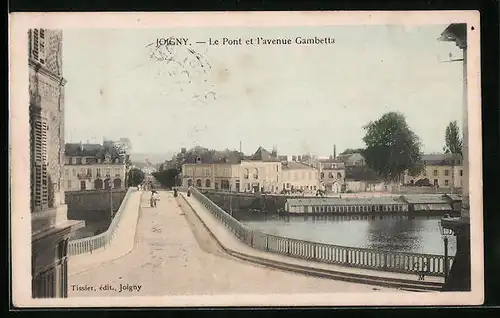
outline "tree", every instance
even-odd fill
[[[339,155],[349,154],[358,153],[362,154],[364,151],[365,150],[361,148],[353,149],[349,148],[347,149],[346,149],[341,153]]]
[[[450,122],[445,131],[445,145],[443,149],[445,153],[450,154],[457,154],[462,155],[462,151],[463,143],[459,127],[458,126],[457,121],[452,121],[454,122]]]
[[[167,188],[171,188],[178,185],[177,182],[178,177],[181,171],[176,168],[170,168],[165,170],[159,171],[153,173],[153,177],[164,187]]]
[[[145,178],[145,173],[140,169],[136,168],[132,168],[128,173],[127,180],[128,178],[128,186],[137,186],[143,182]]]
[[[448,124],[445,131],[445,145],[443,149],[446,154],[457,155],[462,156],[462,151],[463,143],[459,128],[456,120]],[[454,158],[451,159],[452,169],[452,186],[451,184],[452,193],[455,186],[455,162]]]
[[[421,143],[419,138],[408,126],[405,118],[403,114],[396,112],[389,112],[374,122],[369,122],[364,128],[366,133],[363,139],[366,145],[363,155],[369,168],[375,171],[386,181],[400,181],[405,171],[409,171],[413,175],[419,174],[421,167]]]

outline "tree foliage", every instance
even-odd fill
[[[364,149],[362,148],[356,148],[350,149],[352,148],[348,148],[346,149],[341,153],[339,155],[349,154],[358,153],[362,154],[364,151]]]
[[[170,168],[165,170],[159,171],[153,173],[153,177],[164,187],[167,188],[171,188],[175,186],[178,186],[179,184],[178,178],[180,174],[180,170],[176,168]]]
[[[145,174],[141,169],[135,168],[131,168],[133,169],[129,170],[127,178],[128,184],[128,186],[137,186],[143,182],[145,178]]]
[[[411,170],[411,174],[417,174],[421,168],[421,143],[419,138],[408,126],[405,118],[403,114],[396,112],[390,112],[373,122],[369,122],[364,128],[366,133],[363,139],[366,145],[363,155],[369,168],[374,169],[385,181],[400,181],[405,171]]]
[[[458,126],[457,121],[452,121],[454,122],[450,122],[445,131],[445,141],[444,152],[448,154],[457,154],[462,155],[462,151],[463,143],[459,127]]]

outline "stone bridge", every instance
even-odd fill
[[[228,295],[233,294],[305,294],[347,292],[438,291],[444,279],[434,276],[427,277],[425,282],[417,281],[417,275],[364,269],[321,263],[258,250],[245,244],[232,233],[196,198],[182,193],[176,198],[169,191],[160,191],[160,200],[155,208],[149,207],[149,193],[134,192],[128,199],[119,225],[113,239],[104,249],[69,257],[68,297],[127,296]]]

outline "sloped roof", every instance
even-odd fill
[[[65,154],[66,156],[77,157],[94,157],[98,154],[102,147],[102,145],[100,144],[92,144],[70,143],[66,143],[65,146]]]
[[[274,156],[268,151],[261,146],[260,146],[254,154],[254,155],[247,159],[252,160],[254,160],[266,162],[275,162],[280,160],[275,156]]]
[[[193,152],[186,157],[184,163],[193,164],[198,163],[198,159],[200,159],[200,163],[203,164],[228,163],[226,164],[237,164],[241,162],[242,155],[237,151],[219,151],[211,150],[209,151]]]
[[[419,195],[420,194],[417,194],[413,195],[404,195],[400,198],[406,202],[414,204],[446,204],[450,202],[450,200],[444,196],[439,194],[433,195],[429,194],[425,194]]]
[[[421,161],[428,165],[451,165],[454,160],[455,164],[459,164],[458,161],[461,165],[462,158],[460,155],[456,154],[424,154],[426,155],[422,155]]]
[[[290,161],[286,161],[288,162],[282,162],[282,169],[285,170],[296,170],[300,169],[307,170],[316,170],[315,168],[306,164],[298,162]]]
[[[321,163],[334,163],[343,164],[344,162],[342,160],[335,158],[336,159],[332,158],[327,158],[329,159],[319,159],[317,160]]]

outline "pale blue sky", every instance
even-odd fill
[[[244,153],[252,153],[261,145],[270,149],[277,144],[280,154],[310,153],[329,156],[335,143],[339,152],[346,148],[362,147],[363,125],[389,111],[400,111],[405,114],[410,127],[421,137],[425,153],[442,151],[445,127],[451,120],[458,120],[461,127],[462,93],[462,63],[439,63],[452,53],[455,58],[461,58],[461,52],[453,43],[439,42],[437,38],[447,25],[407,28],[400,26],[344,26],[308,28],[226,28],[141,30],[137,29],[123,30],[64,30],[63,59],[63,73],[68,82],[66,86],[66,141],[101,141],[103,136],[113,139],[130,137],[134,152],[169,152],[197,145],[220,149],[238,149],[241,140]],[[191,83],[178,66],[150,57],[152,47],[145,47],[160,37],[172,37],[188,37],[193,44],[192,48],[207,60],[211,67],[206,73],[201,67],[190,67],[190,55],[184,47],[176,47],[176,60],[187,65]],[[334,37],[336,43],[331,45],[247,46],[205,46],[194,42],[225,37],[248,39],[259,36],[270,38],[324,36]],[[208,99],[201,101],[196,97],[206,95]]]

